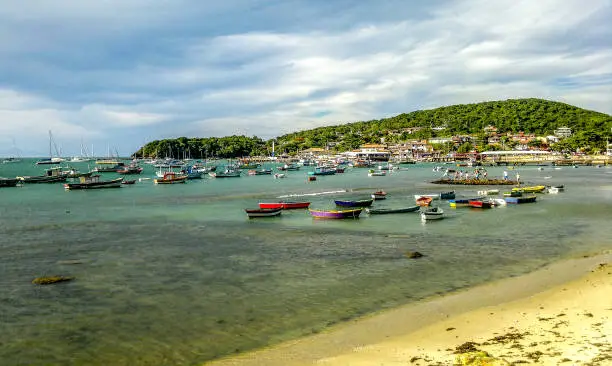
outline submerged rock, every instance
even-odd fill
[[[69,281],[73,280],[76,277],[58,276],[44,276],[46,277],[41,277],[35,278],[32,282],[33,284],[42,285],[54,284],[55,283]]]
[[[507,361],[500,358],[493,357],[484,351],[474,351],[460,354],[456,356],[454,365],[479,366],[510,366],[511,364]]]
[[[407,251],[405,254],[406,257],[411,259],[420,258],[424,256],[423,254],[417,251]]]

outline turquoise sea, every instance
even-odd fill
[[[463,208],[452,210],[444,200],[440,202],[448,217],[442,221],[422,223],[418,214],[379,215],[355,220],[314,221],[305,210],[285,211],[280,217],[249,220],[243,210],[263,201],[286,199],[312,201],[311,208],[332,208],[334,198],[365,197],[378,188],[388,192],[388,199],[374,204],[380,208],[414,205],[413,194],[446,191],[454,188],[428,183],[442,174],[432,171],[433,164],[408,165],[386,177],[368,177],[366,169],[349,169],[343,174],[319,177],[316,182],[306,182],[307,166],[279,180],[267,175],[222,179],[207,178],[182,185],[156,186],[150,179],[117,189],[93,191],[65,191],[61,184],[32,184],[14,188],[0,188],[0,361],[4,365],[191,365],[321,331],[327,327],[352,318],[500,278],[519,275],[558,260],[612,248],[612,167],[517,168],[526,184],[564,184],[567,190],[556,195],[539,194],[537,203],[482,210]],[[0,165],[0,176],[34,175],[42,171],[31,159],[20,163]],[[46,286],[32,285],[32,278],[45,275],[76,276],[74,281]],[[471,196],[484,187],[454,187],[460,195]],[[426,255],[418,260],[407,259],[403,253],[416,250]],[[503,168],[487,168],[490,176],[502,177]],[[140,178],[153,177],[155,169],[147,165]],[[74,165],[86,171],[87,162]]]

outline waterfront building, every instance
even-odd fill
[[[354,150],[346,153],[346,156],[350,158],[363,160],[370,161],[389,161],[391,154],[386,145],[374,144],[366,144],[361,146],[359,150]]]

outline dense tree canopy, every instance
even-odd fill
[[[183,137],[172,139],[156,140],[148,143],[134,154],[136,156],[155,157],[159,158],[168,157],[177,158],[181,159],[186,157],[202,159],[209,157],[212,158],[229,158],[262,155],[267,155],[267,144],[261,139],[257,137],[235,136],[228,136],[219,138],[215,137],[207,138],[191,138]]]
[[[495,126],[499,134],[523,132],[543,136],[552,135],[558,127],[570,127],[575,134],[552,147],[561,150],[573,151],[580,149],[590,152],[602,151],[605,147],[606,138],[611,140],[612,116],[606,114],[583,109],[563,103],[538,99],[512,99],[507,100],[448,106],[429,110],[420,110],[383,119],[316,128],[284,135],[276,138],[276,152],[292,154],[313,147],[323,148],[328,147],[337,151],[345,151],[354,149],[365,143],[391,143],[415,139],[417,140],[458,135],[475,135],[477,141],[484,141],[484,127]],[[270,155],[272,140],[266,142],[257,137],[235,136],[218,138],[189,138],[185,137],[149,142],[134,155],[140,156],[157,157],[171,156],[180,157],[187,155],[198,158],[211,157],[235,157],[253,155]],[[483,149],[486,144],[480,144],[479,149]]]
[[[365,122],[358,122],[335,126],[322,127],[310,130],[296,132],[278,137],[277,142],[280,149],[290,153],[312,147],[324,147],[327,142],[336,142],[337,150],[345,150],[369,142],[381,142],[381,136],[387,144],[412,139],[420,140],[435,137],[446,137],[456,135],[481,135],[486,126],[494,126],[500,134],[509,132],[516,133],[520,132],[531,133],[542,136],[552,135],[558,127],[570,127],[575,135],[565,140],[570,149],[581,148],[591,144],[593,150],[604,148],[606,138],[610,138],[612,125],[612,116],[606,114],[583,109],[563,103],[539,99],[510,99],[512,100],[486,102],[448,106],[429,110],[422,110],[401,114],[393,117]],[[316,140],[318,145],[311,144]],[[415,129],[408,133],[407,129]],[[584,138],[585,134],[591,138]]]

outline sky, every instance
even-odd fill
[[[382,118],[416,110],[455,104],[531,97],[555,100],[612,115],[612,0],[438,0],[420,1],[398,0],[225,0],[220,2],[191,0],[58,0],[0,1],[0,155],[49,156],[49,130],[63,156],[79,155],[82,145],[102,156],[110,149],[128,156],[149,140],[178,137],[216,137],[236,134],[270,138],[291,132],[323,126]]]

